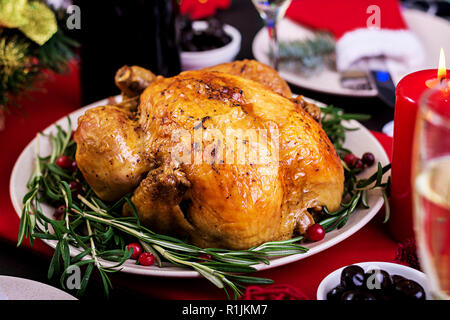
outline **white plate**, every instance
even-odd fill
[[[350,217],[347,223],[343,228],[328,233],[324,240],[305,245],[310,250],[306,253],[272,259],[270,265],[259,264],[254,267],[259,270],[269,269],[303,259],[322,251],[344,240],[359,230],[373,218],[383,205],[383,200],[379,191],[373,191],[368,194],[369,210],[357,209]],[[22,199],[27,192],[26,184],[32,172],[36,156],[36,139],[33,139],[26,147],[19,157],[13,169],[10,182],[10,194],[14,208],[20,217],[23,206]],[[373,153],[376,159],[384,165],[390,163],[383,148],[370,132],[357,121],[349,121],[346,126],[360,129],[356,131],[348,131],[347,140],[344,146],[353,151],[359,158],[365,152],[369,151]],[[137,265],[131,259],[123,265],[122,272],[152,276],[171,277],[200,277],[197,272],[170,265],[160,268],[156,266],[149,267]],[[69,115],[75,127],[77,120],[87,109],[108,103],[105,99],[75,111]],[[46,138],[40,137],[40,155],[46,155],[50,153],[50,145]],[[65,117],[55,122],[63,128],[67,128],[67,121]],[[362,176],[369,176],[376,171],[376,165],[365,171]],[[50,218],[55,209],[43,206],[44,211]],[[56,126],[52,125],[43,131],[45,133],[56,132]],[[43,240],[53,248],[57,245],[55,241]],[[75,255],[79,252],[77,248],[71,248],[71,255]],[[105,261],[105,265],[113,265],[113,263]]]
[[[76,298],[63,291],[48,285],[35,281],[27,279],[8,276],[0,276],[0,300],[77,300]]]
[[[422,286],[426,294],[426,299],[431,299],[432,295],[431,295],[426,275],[418,270],[402,265],[394,263],[382,262],[365,262],[361,263],[356,263],[352,265],[357,265],[364,269],[365,273],[369,270],[378,269],[384,270],[390,274],[391,276],[395,275],[399,275],[416,282]],[[317,293],[317,300],[326,300],[327,293],[334,288],[340,283],[340,278],[342,271],[346,266],[345,266],[334,271],[322,280],[318,288]]]
[[[440,49],[442,46],[448,56],[450,53],[450,24],[445,20],[417,10],[405,9],[403,15],[411,31],[415,33],[423,45],[426,57],[423,65],[417,67],[417,69],[412,71],[431,68],[437,68]],[[310,77],[306,77],[292,71],[282,69],[279,73],[287,81],[297,86],[316,91],[332,94],[349,96],[368,97],[372,97],[377,95],[377,89],[367,90],[354,90],[343,88],[340,84],[338,72],[326,69]],[[297,40],[315,36],[312,31],[286,18],[279,23],[278,33],[280,40]],[[256,35],[253,41],[252,49],[254,57],[259,61],[268,64],[270,64],[267,54],[269,41],[267,29],[263,27]],[[397,83],[403,75],[392,75],[395,84]]]

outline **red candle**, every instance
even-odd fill
[[[416,72],[405,76],[398,84],[396,88],[396,96],[394,120],[394,132],[392,162],[391,177],[391,197],[390,201],[391,209],[391,216],[389,222],[389,229],[392,237],[397,241],[403,241],[414,236],[413,225],[413,213],[412,196],[411,173],[413,142],[415,125],[418,108],[418,104],[423,93],[428,89],[439,83],[438,74],[438,69],[430,69]],[[443,73],[442,68],[439,72],[440,78]],[[449,69],[446,74],[450,74]]]

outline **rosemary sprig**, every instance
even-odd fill
[[[361,179],[357,176],[363,170],[355,168],[349,168],[346,163],[342,161],[343,157],[351,151],[343,147],[346,137],[346,132],[357,130],[357,128],[349,128],[344,125],[342,121],[355,120],[362,121],[370,119],[370,115],[344,113],[343,109],[332,106],[321,107],[322,115],[322,127],[332,142],[338,154],[341,158],[341,162],[344,168],[344,174],[345,176],[343,202],[338,210],[334,212],[330,212],[324,207],[325,218],[319,222],[324,228],[326,232],[342,228],[346,223],[351,213],[360,207],[368,209],[367,194],[369,190],[380,189],[382,194],[385,206],[385,216],[384,223],[388,221],[390,214],[390,209],[388,199],[390,188],[390,176],[385,184],[382,181],[384,174],[390,170],[391,166],[390,164],[383,167],[379,162],[377,172],[366,179]],[[344,202],[346,198],[349,202]]]
[[[351,169],[343,162],[346,177],[344,189],[344,199],[351,199],[347,202],[341,203],[341,208],[334,212],[329,212],[325,206],[324,208],[325,218],[319,222],[324,228],[327,233],[333,230],[342,228],[346,223],[351,213],[352,213],[358,208],[362,207],[368,210],[369,206],[367,200],[367,192],[376,188],[380,189],[382,193],[385,205],[385,218],[384,222],[388,221],[390,214],[390,209],[388,199],[387,201],[390,182],[390,176],[386,182],[382,182],[383,175],[391,168],[391,163],[383,167],[379,162],[378,165],[378,171],[366,179],[358,179],[357,174],[360,170],[356,169]]]
[[[343,147],[345,140],[347,131],[359,130],[357,129],[345,127],[342,122],[350,120],[364,121],[370,119],[370,115],[345,113],[343,109],[335,107],[331,105],[329,106],[321,108],[322,116],[322,122],[321,120],[322,127],[333,144],[336,150],[340,156],[346,153],[351,153],[351,151]]]
[[[254,265],[261,263],[269,264],[269,257],[304,253],[308,249],[298,244],[303,238],[299,237],[285,241],[269,242],[251,249],[238,251],[213,248],[200,248],[184,242],[179,239],[155,233],[140,224],[137,213],[131,217],[124,217],[119,213],[124,202],[131,203],[129,194],[114,203],[106,203],[97,197],[80,174],[62,169],[54,163],[62,154],[74,158],[76,146],[70,138],[72,129],[69,119],[69,128],[66,132],[58,125],[56,135],[48,135],[53,150],[48,157],[37,156],[35,169],[27,185],[29,190],[23,201],[24,205],[18,237],[18,246],[28,237],[32,243],[35,238],[58,241],[50,264],[48,274],[49,279],[60,274],[60,282],[63,287],[70,266],[86,267],[77,295],[83,294],[93,271],[98,269],[107,295],[112,287],[108,274],[120,270],[123,265],[131,256],[132,252],[125,245],[132,241],[140,241],[144,249],[153,253],[159,266],[163,265],[163,260],[182,267],[193,269],[217,286],[224,289],[228,297],[232,294],[234,298],[240,297],[246,284],[270,284],[273,280],[242,275],[256,271]],[[65,205],[65,211],[61,220],[48,218],[41,209],[43,202],[54,206]],[[76,181],[84,186],[82,194],[74,198],[69,186],[69,181]],[[70,254],[70,245],[76,248],[81,252],[72,258]],[[209,261],[200,257],[206,254],[212,257]]]
[[[114,203],[107,203],[98,198],[80,173],[62,169],[56,165],[56,160],[64,154],[74,159],[76,144],[70,138],[72,130],[70,119],[68,119],[68,130],[64,131],[60,126],[56,126],[56,134],[47,136],[51,143],[52,153],[46,157],[39,156],[40,133],[37,139],[37,154],[35,168],[27,184],[29,191],[23,198],[23,207],[18,237],[18,247],[26,237],[32,243],[35,238],[57,241],[55,251],[50,263],[48,273],[49,279],[59,274],[61,286],[64,287],[68,268],[73,266],[85,268],[77,296],[83,295],[94,270],[99,271],[107,296],[112,286],[108,273],[119,271],[132,254],[125,245],[130,242],[139,241],[144,249],[153,253],[158,266],[164,267],[164,262],[194,270],[218,287],[223,289],[229,298],[232,292],[234,299],[240,296],[246,284],[270,284],[273,280],[243,275],[257,270],[253,266],[260,263],[270,264],[269,257],[297,254],[307,252],[307,248],[298,244],[304,239],[300,236],[289,240],[268,242],[246,250],[230,250],[214,248],[200,248],[173,237],[158,234],[141,225],[129,194]],[[347,168],[344,162],[345,174],[345,195],[350,201],[342,204],[341,209],[332,213],[324,207],[325,219],[320,222],[328,232],[345,225],[350,214],[360,206],[368,207],[367,194],[369,189],[382,188],[385,199],[389,188],[389,182],[381,183],[382,177],[389,167],[379,167],[377,173],[367,179],[357,179],[358,170]],[[340,154],[349,151],[342,147],[345,140],[345,131],[350,129],[343,126],[341,121],[352,119],[364,120],[367,116],[343,114],[342,110],[334,107],[322,108],[324,116],[322,125]],[[51,219],[44,214],[42,206],[44,203],[55,207],[65,204],[64,216],[60,219]],[[76,181],[82,185],[83,192],[74,198],[69,186],[69,181]],[[130,217],[123,217],[120,213],[122,206],[126,201],[135,213]],[[77,248],[81,252],[72,257],[70,253],[70,246]],[[206,254],[210,256],[210,261],[201,257]]]

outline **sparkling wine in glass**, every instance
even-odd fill
[[[428,277],[433,296],[437,299],[450,299],[450,89],[444,87],[431,90],[424,95],[419,109],[416,127],[415,138],[413,171],[414,197],[414,225],[421,266]]]
[[[279,64],[278,42],[277,33],[277,22],[281,20],[284,16],[288,7],[290,6],[291,0],[252,0],[261,17],[264,21],[269,33],[270,50],[270,54],[273,68],[278,70]]]

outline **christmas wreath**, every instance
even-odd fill
[[[9,108],[18,105],[18,98],[36,85],[37,81],[45,76],[44,70],[49,70],[60,73],[66,70],[70,59],[74,57],[74,48],[79,44],[65,35],[65,12],[47,5],[44,1],[14,0],[0,0],[0,119],[3,112]]]

